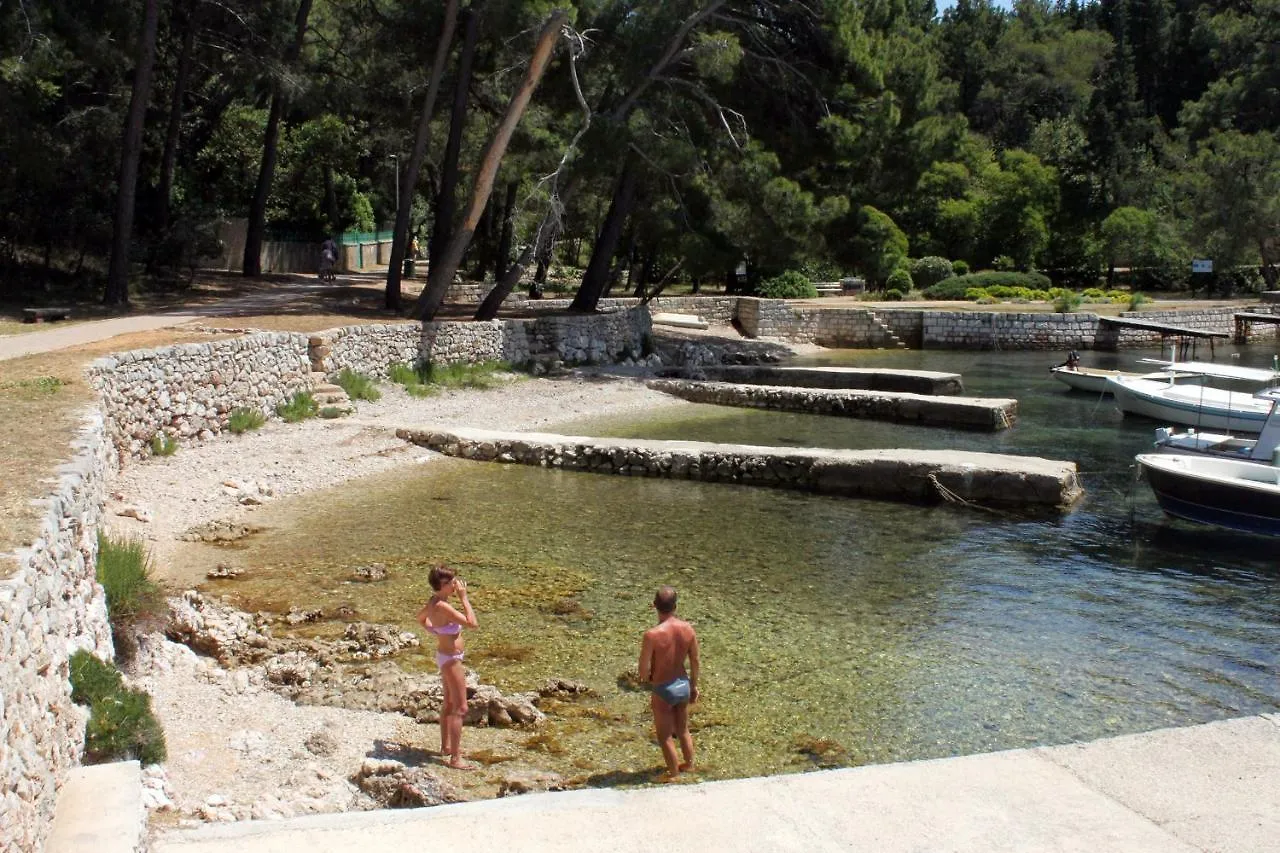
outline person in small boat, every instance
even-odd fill
[[[1055,367],[1063,367],[1069,370],[1078,370],[1080,366],[1080,356],[1078,352],[1073,350],[1068,353],[1066,360],[1061,364]]]
[[[444,566],[436,566],[430,570],[429,581],[434,593],[430,599],[418,612],[417,620],[427,632],[435,636],[437,645],[435,658],[440,674],[444,695],[444,704],[440,712],[441,756],[448,756],[448,766],[458,769],[473,769],[474,765],[463,762],[460,741],[463,720],[468,708],[464,668],[462,662],[464,655],[461,633],[464,627],[475,629],[478,625],[474,611],[468,597],[466,582],[455,575],[454,571]],[[462,609],[458,610],[448,600],[456,594]]]
[[[655,596],[653,605],[657,613],[658,625],[644,632],[638,672],[640,682],[652,685],[651,703],[657,737],[666,765],[664,781],[674,780],[680,773],[691,769],[694,761],[694,746],[688,726],[688,706],[698,700],[699,653],[697,636],[692,626],[675,615],[677,592],[672,586],[662,586]],[[678,739],[683,762],[678,762],[676,746],[672,739]],[[690,668],[684,668],[687,657]]]

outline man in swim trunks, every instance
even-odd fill
[[[693,767],[694,751],[692,738],[688,728],[688,706],[698,699],[699,658],[697,637],[692,626],[675,615],[677,592],[672,586],[662,586],[655,595],[654,606],[658,614],[658,625],[644,632],[639,665],[639,680],[652,686],[651,702],[658,741],[666,764],[665,781],[669,781]],[[678,739],[684,762],[677,762],[677,753],[673,738]],[[688,672],[685,667],[686,657],[689,663]]]

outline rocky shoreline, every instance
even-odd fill
[[[173,595],[167,628],[141,637],[129,676],[150,694],[167,736],[169,759],[145,774],[146,802],[158,825],[289,817],[300,814],[435,804],[557,788],[566,784],[560,776],[537,765],[537,756],[515,746],[544,721],[543,697],[573,702],[582,686],[551,678],[540,692],[504,695],[469,670],[467,752],[481,759],[482,769],[469,773],[447,768],[438,758],[436,720],[441,698],[438,676],[403,672],[392,659],[399,650],[417,645],[419,636],[392,626],[349,621],[336,641],[275,637],[272,623],[289,626],[310,618],[305,610],[282,614],[244,614],[195,590],[206,574],[182,558],[191,541],[229,541],[252,532],[257,505],[437,458],[395,437],[395,429],[426,422],[521,430],[544,429],[577,420],[690,405],[644,386],[653,365],[638,365],[607,371],[577,371],[552,377],[518,378],[493,391],[453,391],[424,400],[383,384],[380,402],[359,402],[352,417],[295,424],[269,423],[252,435],[222,436],[182,448],[176,455],[127,464],[110,486],[108,533],[143,538],[150,547],[156,576]],[[666,362],[711,363],[724,357],[715,346],[678,338],[662,356]]]

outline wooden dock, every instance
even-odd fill
[[[1214,356],[1214,340],[1219,339],[1228,339],[1232,336],[1225,332],[1217,332],[1177,325],[1133,318],[1100,316],[1098,319],[1100,324],[1106,324],[1119,328],[1127,328],[1155,332],[1162,336],[1162,349],[1166,338],[1176,338],[1175,358],[1179,360],[1194,359],[1196,341],[1208,340],[1210,347],[1210,356]]]
[[[1239,344],[1248,343],[1248,338],[1251,327],[1254,323],[1280,325],[1280,315],[1266,314],[1250,312],[1238,312],[1234,314],[1235,328],[1234,343]]]

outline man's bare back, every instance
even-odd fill
[[[660,624],[646,631],[643,638],[651,653],[650,662],[651,667],[648,681],[653,684],[660,684],[668,682],[677,677],[688,677],[685,662],[691,648],[696,641],[694,629],[686,622],[673,616]]]

